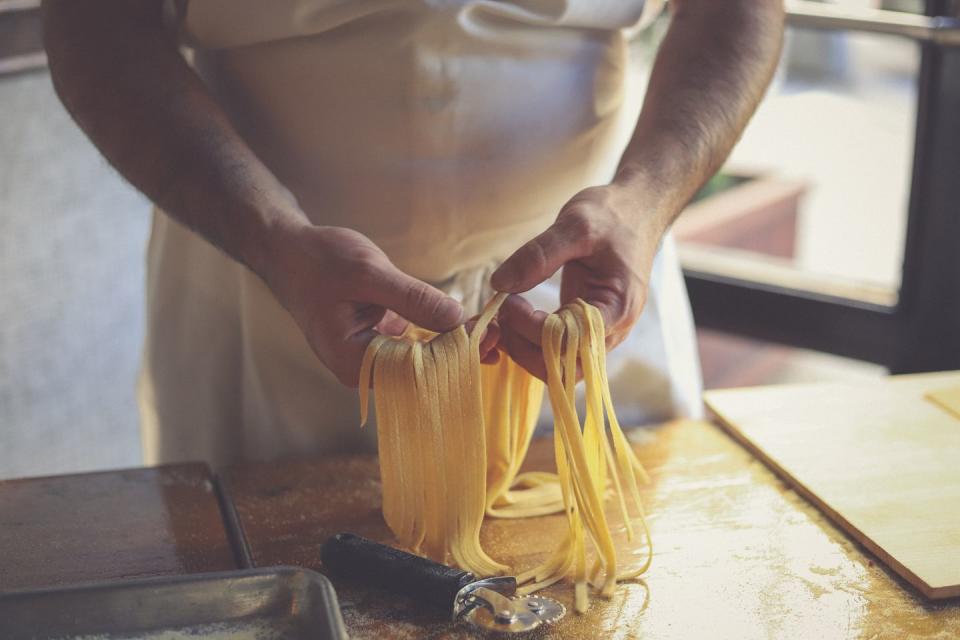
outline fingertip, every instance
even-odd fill
[[[505,332],[503,336],[502,343],[504,350],[515,362],[532,375],[542,380],[546,380],[546,371],[542,351],[535,345],[529,342],[519,335]]]
[[[438,305],[435,312],[434,319],[439,329],[451,329],[461,324],[465,321],[465,312],[460,302],[448,296],[447,295]]]
[[[491,276],[491,285],[493,289],[499,292],[504,292],[513,293],[516,286],[517,275],[511,262],[508,261],[500,266]]]
[[[532,310],[532,306],[526,299],[516,293],[508,296],[501,307],[501,314],[509,315],[517,312],[528,313]]]
[[[491,322],[486,329],[481,339],[481,343],[489,348],[491,348],[495,346],[499,340],[501,332],[498,324],[494,322]]]
[[[516,294],[526,292],[543,280],[535,273],[531,272],[524,260],[514,256],[502,264],[491,276],[491,286],[495,291]]]
[[[509,325],[511,330],[521,335],[530,342],[536,344],[540,343],[543,324],[547,314],[534,308],[527,300],[520,296],[512,295],[505,302],[501,309],[504,313],[503,322],[505,326]]]
[[[497,364],[500,359],[500,353],[498,349],[494,348],[487,352],[481,359],[482,364],[490,365]]]

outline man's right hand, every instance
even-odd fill
[[[460,303],[437,289],[400,271],[377,246],[362,234],[346,228],[315,226],[304,221],[277,231],[270,242],[263,268],[258,270],[282,305],[291,313],[315,353],[343,384],[354,388],[358,385],[359,369],[364,351],[377,333],[400,335],[409,322],[437,332],[448,331],[464,321],[464,312]]]

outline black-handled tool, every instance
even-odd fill
[[[473,574],[451,567],[348,533],[340,533],[331,538],[322,546],[321,557],[324,566],[337,575],[347,577],[370,586],[381,588],[402,595],[416,595],[417,599],[448,610],[460,590],[477,580]]]
[[[348,533],[341,533],[330,538],[322,545],[321,556],[324,567],[333,574],[354,580],[360,583],[418,599],[452,612],[454,620],[462,619],[481,628],[505,632],[525,632],[561,619],[567,610],[559,601],[541,596],[516,596],[517,583],[514,577],[498,577],[478,579],[471,573],[443,565],[421,557]]]

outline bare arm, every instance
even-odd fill
[[[671,24],[658,53],[637,127],[623,157],[615,183],[642,196],[644,216],[654,216],[664,229],[672,222],[700,186],[719,169],[753,114],[774,72],[781,48],[784,18],[782,0],[673,0]]]
[[[264,234],[277,225],[295,225],[306,221],[290,195],[238,136],[225,114],[181,56],[161,22],[160,0],[45,0],[44,5],[44,30],[53,83],[66,108],[103,154],[120,173],[161,208],[236,259],[261,272],[264,268]]]
[[[129,181],[169,214],[258,274],[297,321],[317,355],[345,384],[355,384],[363,351],[377,330],[397,332],[404,323],[398,316],[435,330],[446,330],[463,319],[461,305],[435,289],[397,270],[380,250],[362,235],[347,229],[312,225],[291,195],[237,134],[228,117],[183,59],[161,23],[161,0],[44,0],[44,30],[52,77],[58,94],[76,121],[108,160]]]
[[[642,111],[613,183],[581,190],[563,207],[554,225],[519,249],[493,276],[493,286],[500,291],[523,292],[542,282],[563,266],[561,303],[581,297],[599,308],[606,323],[608,349],[620,344],[636,322],[645,302],[651,268],[661,237],[698,188],[721,166],[753,113],[775,69],[782,41],[783,13],[782,0],[673,0],[671,25],[657,55]],[[517,296],[510,296],[501,313],[502,342],[513,357],[531,371],[543,377],[542,355],[539,345],[543,316]]]

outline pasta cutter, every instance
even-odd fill
[[[330,538],[322,545],[321,556],[324,567],[335,574],[369,586],[382,588],[398,594],[415,598],[452,612],[453,621],[462,620],[473,626],[490,631],[512,633],[523,633],[560,620],[566,613],[565,605],[551,598],[532,595],[516,596],[517,584],[515,577],[497,577],[478,579],[471,573],[454,568],[348,533],[340,533]]]

